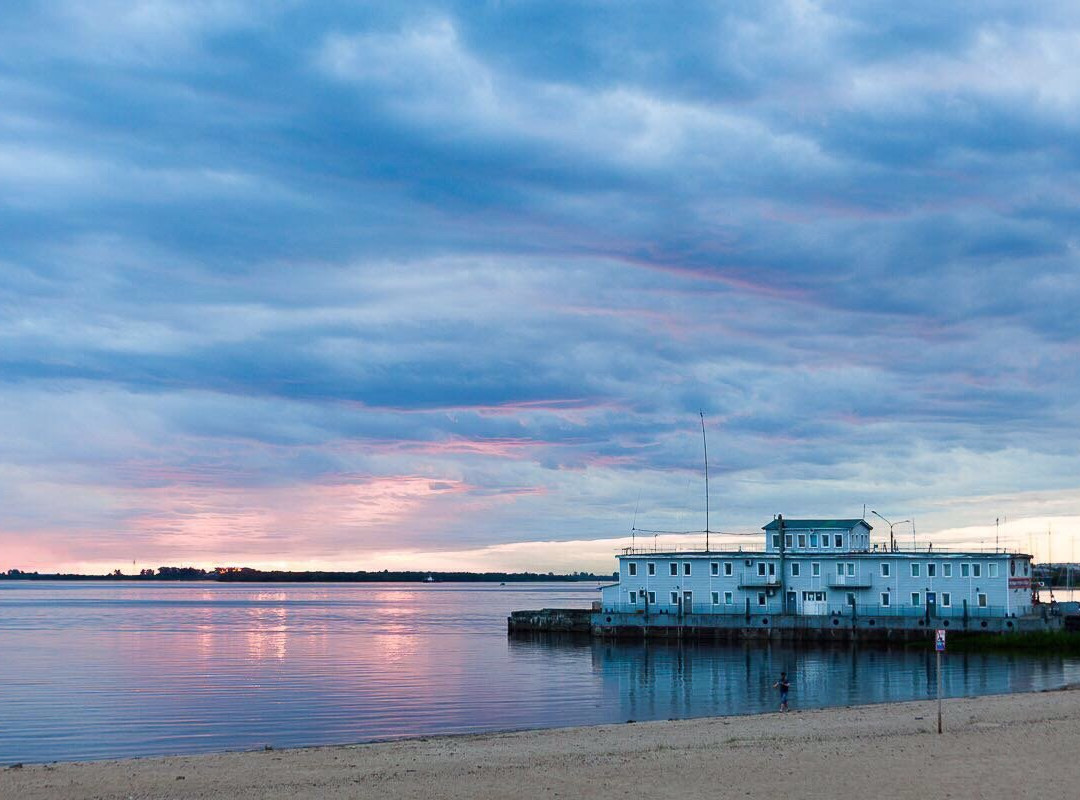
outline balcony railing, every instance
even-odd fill
[[[780,577],[777,575],[763,575],[759,574],[755,571],[743,571],[739,579],[738,588],[778,588],[780,585]]]

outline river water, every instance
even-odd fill
[[[423,735],[763,712],[777,707],[772,685],[781,669],[789,674],[794,709],[932,697],[936,688],[933,653],[909,649],[617,643],[554,637],[508,638],[504,621],[510,610],[547,607],[586,607],[599,596],[595,584],[270,584],[59,582],[0,582],[0,764],[343,743]],[[944,683],[947,696],[1050,689],[1080,680],[1080,658],[958,653],[945,655]]]

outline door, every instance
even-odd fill
[[[927,612],[930,617],[936,617],[937,615],[936,611],[937,599],[936,592],[927,591],[925,595],[926,596]]]
[[[684,591],[683,596],[683,613],[688,614],[693,613],[693,604],[692,597],[693,595],[692,591]]]
[[[785,613],[794,614],[798,612],[797,605],[797,592],[793,591],[788,591],[786,597],[787,597]]]
[[[824,591],[803,591],[802,613],[806,615],[823,615],[828,613],[826,594]]]

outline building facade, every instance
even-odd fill
[[[945,617],[1021,617],[1032,613],[1032,556],[998,550],[990,552],[948,552],[931,548],[904,550],[871,543],[872,527],[864,520],[785,520],[780,517],[763,527],[765,539],[763,548],[715,551],[651,552],[629,549],[619,556],[619,583],[602,588],[602,607],[605,612],[652,615],[755,614],[872,616]]]

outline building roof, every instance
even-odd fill
[[[872,526],[863,519],[835,519],[831,520],[813,519],[784,519],[784,529],[812,529],[821,530],[826,529],[849,530],[861,523],[872,530]],[[777,530],[779,526],[778,520],[774,520],[763,527],[763,530],[770,531]]]

